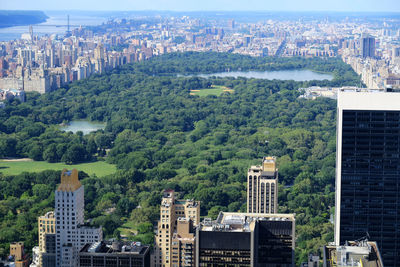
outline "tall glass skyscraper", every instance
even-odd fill
[[[370,36],[363,36],[361,39],[361,56],[364,58],[370,57],[373,58],[375,57],[375,38]]]
[[[336,245],[341,245],[346,241],[353,241],[369,235],[370,241],[377,241],[385,266],[400,266],[400,93],[390,92],[379,92],[375,90],[367,91],[338,91],[337,141],[336,188],[335,241]]]

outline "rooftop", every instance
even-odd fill
[[[271,177],[272,179],[275,178],[277,170],[276,165],[276,157],[273,157],[269,156],[267,157],[263,157],[262,164],[262,166],[251,166],[249,170],[248,169],[249,172],[262,173],[260,174],[265,177],[262,178],[267,178]]]
[[[295,222],[294,214],[272,214],[250,213],[243,213],[223,212],[221,211],[215,221],[211,221],[211,219],[207,218],[202,222],[200,226],[202,231],[218,231],[241,232],[250,232],[252,229],[253,222],[260,221],[288,221]]]
[[[52,219],[56,218],[54,216],[54,211],[50,211],[45,214],[45,215],[39,217],[42,219]]]
[[[76,169],[70,170],[64,169],[61,174],[61,183],[57,189],[59,191],[66,191],[71,192],[76,190],[81,187],[81,184],[79,180],[78,179],[78,172]]]
[[[80,251],[80,253],[95,253],[118,254],[134,254],[138,255],[147,253],[148,249],[149,251],[149,246],[145,245],[142,245],[141,242],[120,242],[116,241],[112,242],[100,241],[102,242],[97,242],[90,244],[86,244]]]
[[[324,261],[327,267],[339,266],[344,267],[356,266],[375,267],[383,267],[383,265],[379,251],[376,242],[372,242],[367,240],[363,240],[361,241],[353,241],[347,242],[347,244],[343,246],[328,246],[324,247]]]
[[[385,92],[384,90],[374,89],[361,89],[359,90],[342,90],[338,91],[338,100],[337,104],[340,112],[343,110],[378,110],[382,111],[387,110],[400,110],[400,105],[398,104],[400,101],[400,93],[396,92]]]

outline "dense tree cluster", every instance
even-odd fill
[[[93,224],[104,226],[106,237],[118,237],[120,233],[118,229],[127,219],[138,226],[137,240],[152,242],[151,224],[157,220],[161,193],[164,189],[173,188],[184,199],[192,198],[201,201],[201,215],[215,218],[219,211],[246,211],[246,171],[250,165],[259,164],[264,155],[278,156],[280,186],[279,193],[279,212],[296,213],[297,242],[296,257],[298,262],[306,260],[307,255],[333,239],[333,225],[329,222],[334,204],[335,142],[336,101],[328,99],[305,100],[299,97],[298,88],[313,85],[353,85],[360,80],[352,70],[338,59],[254,58],[239,55],[208,53],[186,53],[167,55],[145,62],[128,65],[104,75],[95,76],[72,84],[68,87],[42,96],[29,94],[27,103],[10,102],[5,110],[0,111],[0,155],[5,156],[24,156],[51,161],[80,162],[104,155],[107,149],[106,161],[118,165],[117,174],[99,178],[82,175],[85,187],[86,217],[92,219]],[[38,174],[22,174],[18,176],[0,178],[0,230],[0,243],[2,247],[19,237],[31,246],[37,239],[35,224],[36,217],[52,206],[54,197],[52,193],[59,178],[59,172],[45,172]],[[283,69],[306,68],[334,73],[334,80],[302,82],[251,79],[180,77],[175,74],[247,69]],[[106,129],[87,135],[60,132],[55,125],[72,119],[84,119],[107,122]],[[191,96],[188,90],[206,88],[212,85],[222,85],[233,89],[234,93],[225,93],[220,96]]]

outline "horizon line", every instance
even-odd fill
[[[353,11],[347,10],[343,11],[335,10],[299,10],[301,11],[293,10],[183,10],[151,9],[126,10],[118,10],[100,9],[96,10],[90,9],[28,9],[30,10],[24,9],[0,9],[0,11],[38,11],[46,12],[63,11],[73,11],[96,12],[154,12],[169,12],[173,13],[190,12],[202,12],[206,13],[211,12],[225,12],[234,13],[232,12],[244,13],[248,12],[253,13],[263,13],[267,12],[278,13],[335,13],[368,13],[372,14],[387,13],[399,14],[400,16],[400,11]]]

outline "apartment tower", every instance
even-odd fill
[[[276,157],[264,157],[261,166],[251,166],[248,171],[247,178],[247,213],[263,213],[270,214],[277,213],[278,207],[278,171],[276,167]]]
[[[69,267],[78,265],[78,252],[85,244],[97,242],[102,240],[102,229],[85,226],[84,221],[84,188],[78,179],[78,172],[75,168],[71,171],[64,169],[61,175],[61,183],[55,192],[55,205],[56,227],[56,267]]]
[[[38,261],[39,259],[39,266],[46,267],[46,266],[50,267],[55,265],[56,239],[56,224],[55,226],[56,221],[53,210],[45,214],[44,216],[40,216],[38,219],[39,246]]]
[[[155,237],[155,242],[154,265],[160,267],[165,267],[194,266],[195,259],[194,252],[194,232],[193,228],[199,224],[200,216],[200,203],[193,200],[179,200],[175,198],[175,192],[171,190],[164,191],[160,209],[160,219],[158,222],[158,226],[157,233]]]
[[[338,92],[336,186],[335,245],[342,245],[347,241],[358,240],[366,236],[377,243],[386,267],[400,266],[400,133],[400,93],[365,89],[367,90],[342,90]]]

